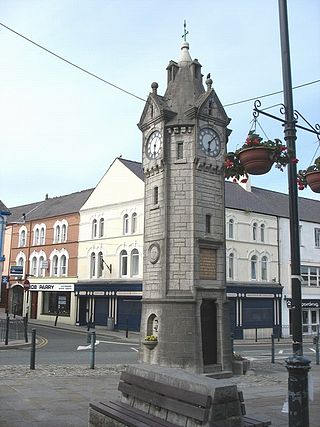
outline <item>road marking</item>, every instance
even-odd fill
[[[137,349],[133,347],[131,347],[132,350],[138,352],[139,352],[139,349]]]
[[[285,350],[279,350],[278,354],[279,352],[279,354],[283,354],[283,351]]]
[[[91,344],[90,344],[86,346],[78,346],[77,350],[79,351],[80,350],[87,350],[91,349]],[[96,346],[101,342],[97,340],[95,343],[95,347]]]
[[[122,345],[132,346],[136,345],[134,346],[139,346],[138,342],[137,344],[133,343],[126,343],[120,342],[108,341],[100,340],[101,343],[113,344]]]
[[[310,350],[315,353],[316,353],[316,350],[312,348],[309,348],[309,350]]]

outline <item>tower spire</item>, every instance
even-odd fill
[[[186,20],[184,20],[184,35],[183,33],[182,38],[184,38],[184,42],[188,41],[186,39],[187,34],[189,34],[189,33],[186,29]]]

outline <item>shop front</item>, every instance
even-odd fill
[[[142,290],[142,282],[122,282],[124,281],[102,282],[89,281],[87,282],[79,282],[75,285],[76,305],[76,325],[94,325],[105,326],[110,329],[127,329],[133,331],[139,331],[140,327]]]
[[[231,329],[234,339],[250,339],[269,338],[273,334],[281,336],[281,308],[282,286],[278,285],[268,285],[237,284],[233,285],[227,285],[227,296],[229,300],[230,314],[230,323]]]
[[[74,283],[30,283],[29,290],[26,297],[28,300],[26,303],[30,312],[30,318],[49,321],[53,321],[57,318],[60,323],[73,324],[75,323],[75,308]]]
[[[305,299],[303,298],[301,302],[302,314],[302,330],[304,335],[313,335],[318,333],[320,321],[320,299]],[[290,297],[286,302],[289,312],[290,326],[291,324],[291,318],[292,300]]]

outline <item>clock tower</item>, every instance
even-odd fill
[[[225,290],[225,217],[223,164],[229,132],[227,126],[230,122],[212,86],[210,75],[206,79],[204,88],[202,81],[201,66],[197,59],[192,60],[189,51],[189,44],[184,40],[178,62],[170,61],[167,70],[167,88],[163,96],[158,94],[158,83],[151,83],[152,91],[148,98],[138,126],[142,132],[142,160],[145,179],[144,273],[141,330],[142,341],[140,355],[140,361],[167,367],[178,367],[194,372],[208,372],[231,369],[231,353],[228,305]],[[144,337],[153,335],[156,339],[151,346],[144,342]]]

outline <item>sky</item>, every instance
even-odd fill
[[[243,144],[252,124],[253,101],[230,105],[239,101],[254,98],[282,90],[282,76],[278,4],[277,0],[68,0],[0,0],[0,22],[58,55],[137,96],[132,96],[85,73],[37,47],[4,27],[0,26],[0,72],[1,84],[0,107],[0,198],[7,208],[43,200],[47,193],[51,198],[95,187],[115,158],[120,155],[127,159],[141,161],[142,137],[137,125],[144,107],[144,101],[151,90],[151,83],[155,81],[159,84],[158,94],[163,95],[166,89],[166,68],[170,60],[178,61],[182,41],[183,23],[186,19],[191,58],[200,60],[204,77],[210,72],[214,88],[231,121],[228,128],[232,129],[227,151],[232,151]],[[288,12],[292,81],[293,87],[320,80],[320,2],[316,0],[288,0]],[[320,82],[293,90],[294,107],[313,125],[320,122]],[[304,169],[312,163],[315,154],[320,155],[319,142],[314,134],[298,130],[296,144],[299,169]],[[251,176],[253,186],[288,193],[287,172],[273,171],[264,176]],[[259,115],[256,131],[270,139],[283,138],[283,127],[279,121]],[[283,93],[261,98],[262,108],[279,117]],[[306,189],[299,196],[320,200],[320,195]]]

